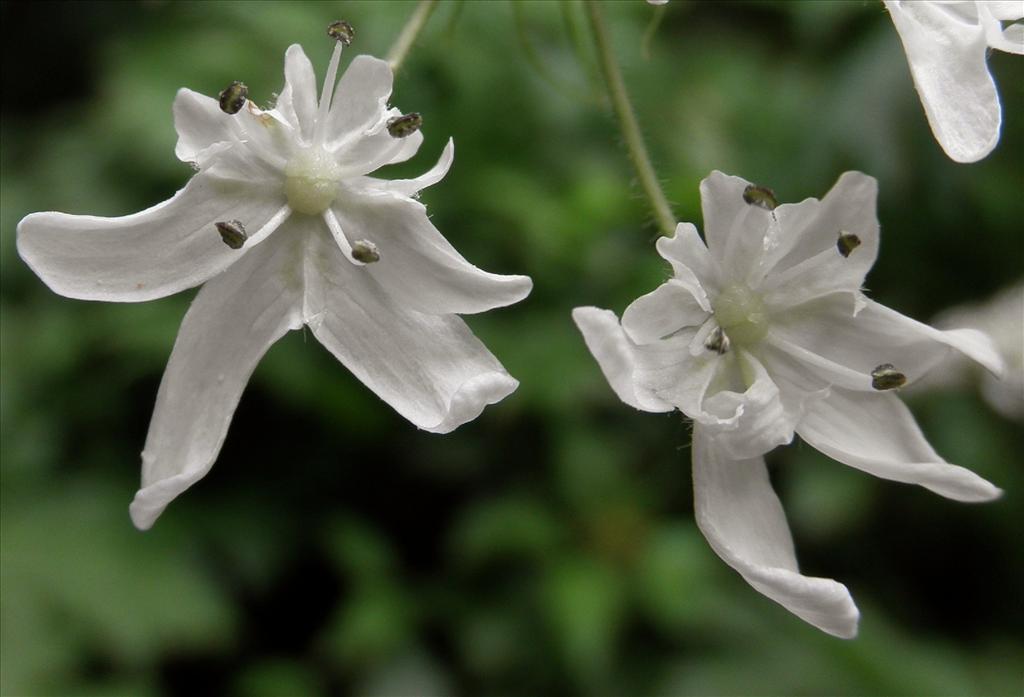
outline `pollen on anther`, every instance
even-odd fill
[[[423,121],[421,114],[414,112],[404,115],[390,118],[387,122],[386,126],[390,135],[395,138],[405,138],[419,130],[421,128]]]
[[[219,93],[219,106],[222,111],[230,115],[234,115],[240,111],[246,103],[248,96],[248,89],[246,85],[239,81],[235,81]]]
[[[215,226],[225,244],[232,249],[240,249],[245,243],[248,237],[245,229],[242,223],[237,220],[216,222]]]
[[[751,184],[744,189],[743,196],[744,201],[748,204],[760,207],[770,211],[775,209],[778,205],[777,199],[772,189],[765,187]]]
[[[367,264],[373,263],[380,260],[380,254],[376,245],[371,240],[358,240],[352,246],[351,257],[357,261]]]
[[[349,46],[354,39],[355,33],[353,26],[348,22],[343,20],[339,20],[331,23],[328,27],[327,32],[330,37],[340,42],[345,46]]]
[[[861,245],[861,240],[857,235],[843,231],[841,231],[837,241],[837,248],[839,252],[844,258],[848,257],[855,249]]]
[[[896,370],[893,364],[886,363],[878,366],[871,371],[872,383],[873,388],[880,391],[896,389],[903,386],[906,382],[906,376],[902,373]]]

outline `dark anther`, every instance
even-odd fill
[[[355,32],[353,26],[348,22],[343,20],[339,20],[331,23],[328,27],[327,32],[330,37],[340,42],[346,46],[350,46],[354,38]]]
[[[776,208],[778,204],[777,200],[773,191],[766,187],[752,185],[748,185],[743,192],[743,198],[745,202],[751,205],[755,205],[770,211]]]
[[[877,390],[889,390],[901,387],[906,383],[906,376],[896,370],[893,365],[888,363],[879,365],[871,372],[872,382],[872,387]]]
[[[706,349],[717,353],[723,355],[729,351],[731,342],[720,326],[718,326],[710,333],[706,340],[704,345]]]
[[[377,246],[372,242],[368,240],[359,240],[353,244],[351,254],[354,259],[365,264],[373,263],[380,260],[380,255]]]
[[[855,249],[861,245],[861,240],[857,235],[845,232],[840,233],[837,243],[837,248],[839,252],[844,258],[849,256]]]
[[[418,113],[413,112],[408,114],[391,118],[387,122],[387,129],[390,135],[395,138],[404,138],[418,131],[422,125],[423,121],[422,116]]]
[[[230,221],[216,222],[215,226],[225,244],[232,249],[240,249],[244,244],[247,239],[247,234],[243,225],[240,221],[236,220]]]
[[[246,85],[239,81],[234,81],[219,94],[219,105],[221,110],[228,114],[233,115],[239,112],[246,103],[248,95],[248,90]]]

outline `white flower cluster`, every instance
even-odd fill
[[[285,85],[272,110],[250,102],[245,85],[233,82],[216,100],[182,88],[173,105],[178,157],[198,171],[172,199],[131,216],[106,218],[49,212],[30,214],[18,225],[18,253],[49,287],[65,297],[116,302],[143,302],[202,285],[183,322],[161,384],[142,458],[142,485],[129,509],[136,527],[148,529],[171,501],[210,471],[245,386],[265,351],[288,331],[305,327],[368,387],[418,428],[446,434],[513,392],[518,384],[458,316],[517,303],[532,290],[529,277],[493,275],[470,264],[435,228],[416,195],[445,177],[455,154],[450,140],[434,168],[412,180],[384,180],[371,176],[381,167],[410,159],[422,144],[421,117],[388,106],[394,76],[388,63],[363,54],[336,80],[343,45],[351,41],[351,27],[341,21],[329,32],[338,40],[318,99],[313,66],[297,44],[285,56]],[[932,449],[894,390],[913,383],[953,353],[1001,374],[1003,363],[987,336],[974,329],[935,330],[868,299],[861,289],[880,247],[875,179],[857,172],[846,172],[824,198],[779,206],[772,191],[715,171],[701,185],[705,237],[687,222],[656,244],[673,277],[617,315],[594,307],[577,308],[572,315],[616,395],[638,410],[681,413],[693,421],[693,477],[697,523],[716,552],[758,590],[826,633],[854,637],[859,613],[843,584],[800,574],[783,510],[769,483],[763,455],[797,436],[832,458],[881,478],[916,484],[959,501],[988,501],[1001,491],[969,470],[947,463]],[[1024,53],[1023,25],[1002,26],[1024,16],[1024,2],[917,2],[885,0],[907,52],[914,80],[936,137],[952,159],[968,163],[989,154],[999,137],[1001,107],[985,61],[987,48]]]

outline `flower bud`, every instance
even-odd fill
[[[221,110],[229,115],[233,115],[239,112],[245,104],[248,96],[248,89],[246,85],[239,81],[234,81],[226,88],[219,93],[219,105]]]
[[[395,138],[404,138],[418,131],[422,125],[423,119],[419,113],[414,112],[404,115],[390,118],[387,122],[387,129],[390,135]]]
[[[215,226],[225,244],[232,249],[240,249],[245,243],[248,236],[242,223],[237,220],[216,222]]]
[[[775,209],[778,204],[775,194],[772,189],[751,184],[746,187],[743,193],[743,198],[745,202],[751,205],[755,205],[770,211]]]
[[[906,382],[906,376],[895,369],[894,365],[886,363],[878,366],[871,372],[872,382],[872,387],[877,390],[881,391],[895,389],[903,386]]]
[[[367,264],[373,263],[380,260],[380,255],[377,246],[369,240],[358,240],[352,246],[351,257],[357,261]]]
[[[355,32],[353,26],[348,22],[341,19],[330,24],[327,30],[327,34],[332,38],[346,46],[350,46],[354,38]]]

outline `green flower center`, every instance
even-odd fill
[[[290,207],[296,212],[312,215],[319,215],[332,204],[336,196],[342,172],[340,167],[323,148],[314,146],[297,152],[285,167],[285,192]]]
[[[733,344],[752,345],[764,338],[768,330],[768,319],[761,298],[745,285],[734,285],[726,288],[713,302],[714,315],[718,323]]]

